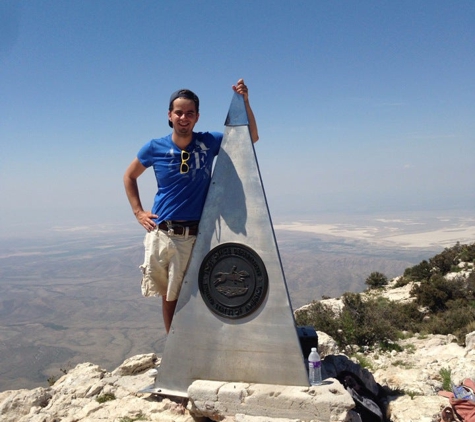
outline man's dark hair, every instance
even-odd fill
[[[199,99],[197,95],[190,90],[186,89],[182,89],[173,93],[170,98],[169,106],[169,110],[172,111],[173,109],[173,101],[178,98],[184,98],[192,100],[195,104],[196,108],[196,112],[199,113]]]
[[[186,89],[183,89],[176,91],[171,95],[169,103],[169,111],[173,111],[173,102],[178,98],[184,98],[192,100],[195,104],[197,114],[198,112],[199,114],[199,99],[197,95],[190,90]],[[173,125],[169,119],[168,123],[171,128],[173,128]]]

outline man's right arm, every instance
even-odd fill
[[[152,219],[157,217],[157,216],[148,211],[144,211],[141,203],[137,180],[140,175],[147,169],[145,168],[136,157],[129,166],[126,171],[123,178],[126,194],[134,214],[138,221],[147,231],[151,231],[156,227],[156,223]]]

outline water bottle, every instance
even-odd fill
[[[309,370],[309,379],[310,385],[318,385],[322,383],[321,366],[321,362],[320,357],[315,347],[313,347],[310,354],[308,358]]]
[[[452,386],[452,390],[456,399],[472,400],[475,401],[475,395],[470,389],[466,388],[462,385],[456,387],[453,383]]]

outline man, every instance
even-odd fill
[[[173,93],[170,98],[168,115],[169,125],[173,130],[171,134],[162,138],[152,140],[142,147],[126,171],[124,177],[125,190],[136,219],[147,231],[144,241],[145,251],[144,263],[141,267],[143,273],[142,292],[143,296],[162,296],[162,310],[165,329],[169,333],[181,286],[196,238],[197,230],[210,182],[214,157],[218,154],[223,136],[221,133],[197,132],[192,131],[199,119],[199,99],[192,91],[184,89]],[[152,211],[145,211],[142,206],[138,189],[137,178],[149,167],[153,167],[158,187]],[[249,122],[249,126],[252,142],[258,141],[258,132],[256,122],[249,103],[248,89],[241,78],[232,88],[237,93],[243,96]]]

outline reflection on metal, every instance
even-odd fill
[[[247,113],[245,108],[243,96],[238,94],[234,94],[230,106],[225,123],[225,126],[243,126],[248,125],[248,118]]]
[[[292,312],[287,288],[253,145],[251,140],[244,103],[240,95],[234,94],[229,111],[222,145],[217,160],[199,228],[199,232],[181,291],[171,329],[168,336],[155,384],[141,391],[169,395],[187,397],[187,389],[194,380],[203,380],[308,386],[307,373]]]

